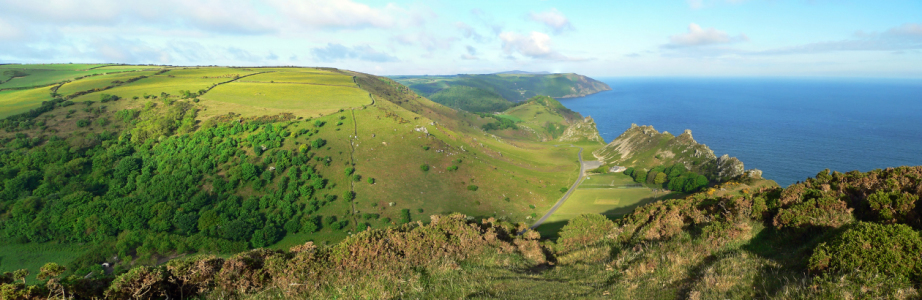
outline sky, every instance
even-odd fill
[[[335,67],[381,75],[423,75],[488,73],[512,70],[566,72],[602,77],[633,76],[707,76],[876,77],[922,78],[922,0],[709,0],[581,1],[529,0],[477,1],[277,0],[164,0],[152,1],[88,0],[84,1],[52,0],[38,1],[0,0],[0,63],[113,63],[183,65],[275,66],[287,65]]]

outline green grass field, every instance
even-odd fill
[[[371,104],[371,100],[367,92],[357,88],[347,87],[297,84],[234,82],[217,87],[202,97],[204,105],[208,108],[207,115],[220,115],[232,112],[248,115],[256,115],[275,114],[286,112],[302,116],[316,116],[320,114],[327,114],[344,108],[348,108]]]
[[[49,88],[37,88],[37,89],[5,91],[0,91],[0,118],[4,118],[13,115],[29,111],[29,110],[39,106],[42,101],[52,100]]]
[[[65,96],[78,92],[89,90],[96,88],[102,88],[113,85],[113,81],[125,81],[131,78],[134,78],[142,76],[152,76],[156,71],[143,71],[141,72],[129,72],[109,74],[90,77],[64,84],[58,89],[58,93]]]
[[[351,76],[344,75],[330,72],[321,73],[317,72],[290,72],[275,72],[260,74],[245,78],[241,81],[248,82],[262,82],[266,83],[270,82],[283,83],[303,83],[323,85],[329,85],[355,87],[356,86]]]
[[[685,194],[656,192],[652,189],[647,187],[627,187],[635,184],[629,176],[619,173],[608,173],[610,174],[591,175],[586,178],[563,205],[537,229],[544,236],[555,236],[557,231],[561,228],[570,220],[582,214],[602,214],[612,219],[631,212],[636,207],[655,201],[680,197]]]
[[[27,282],[35,280],[35,275],[39,273],[40,268],[46,263],[51,262],[56,262],[60,264],[64,264],[80,256],[92,246],[87,245],[61,244],[53,243],[35,244],[10,244],[0,245],[0,272],[9,272],[20,269],[28,269],[32,275],[27,278]]]

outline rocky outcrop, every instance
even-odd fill
[[[564,142],[568,142],[591,141],[600,143],[604,143],[604,141],[598,132],[596,124],[591,117],[585,117],[584,119],[570,124],[558,140]]]
[[[706,176],[712,181],[721,182],[744,175],[752,177],[761,177],[761,171],[757,170],[745,171],[743,163],[736,158],[725,154],[719,157],[705,145],[694,140],[691,130],[686,129],[682,134],[675,136],[667,132],[660,133],[651,126],[639,126],[633,123],[630,128],[606,146],[593,152],[595,157],[606,164],[613,164],[644,169],[648,169],[661,165],[684,164],[687,169]]]

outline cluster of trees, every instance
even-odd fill
[[[486,131],[493,130],[516,129],[518,129],[514,121],[506,118],[502,118],[491,114],[485,114],[481,113],[480,116],[484,118],[491,118],[495,119],[495,122],[492,122],[482,125],[481,128]]]
[[[0,240],[20,243],[52,241],[103,244],[113,244],[120,257],[203,250],[224,252],[271,245],[289,233],[318,231],[323,227],[317,210],[339,197],[324,192],[329,190],[328,181],[314,168],[313,163],[329,164],[332,158],[315,156],[311,150],[292,151],[279,149],[291,134],[283,125],[254,122],[224,122],[193,130],[195,110],[188,102],[180,101],[169,107],[158,109],[152,103],[140,109],[119,111],[114,117],[131,122],[135,128],[119,133],[105,132],[92,137],[95,142],[83,149],[53,136],[44,140],[21,133],[3,143],[5,147],[0,149],[0,213]],[[339,222],[331,228],[345,228],[349,222]],[[260,145],[255,156],[245,150]],[[326,141],[315,139],[313,145],[323,145]],[[315,132],[298,132],[310,136]]]
[[[688,193],[694,192],[707,185],[709,181],[707,177],[690,171],[682,164],[675,164],[669,167],[663,166],[657,166],[648,171],[643,169],[627,168],[623,173],[633,178],[635,182],[642,183],[661,185],[670,190]]]

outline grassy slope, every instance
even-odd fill
[[[273,247],[284,248],[310,240],[321,242],[339,241],[355,229],[356,221],[366,222],[375,228],[390,226],[379,219],[361,220],[362,213],[376,213],[397,222],[400,209],[411,209],[412,220],[427,220],[430,214],[460,212],[479,217],[495,217],[516,221],[524,221],[533,214],[545,212],[560,196],[559,188],[570,184],[576,177],[576,148],[557,147],[552,143],[535,143],[533,139],[506,138],[481,131],[479,126],[492,120],[449,108],[419,97],[393,81],[357,74],[375,83],[375,87],[362,86],[365,91],[352,87],[305,84],[233,82],[221,85],[202,96],[197,104],[202,121],[231,112],[244,116],[257,116],[287,112],[310,119],[285,123],[288,130],[313,129],[313,120],[323,120],[327,123],[316,137],[326,139],[329,144],[315,153],[321,156],[331,156],[334,162],[330,167],[318,166],[318,171],[336,187],[325,193],[337,195],[351,188],[356,192],[355,204],[338,200],[321,208],[316,214],[337,216],[350,219],[349,229],[338,231],[326,228],[315,234],[291,234]],[[36,118],[46,123],[47,129],[35,128],[19,132],[34,136],[55,134],[66,139],[76,146],[89,145],[93,133],[122,130],[128,126],[112,116],[114,112],[128,108],[140,108],[149,102],[162,103],[160,99],[133,99],[134,96],[155,95],[165,92],[175,95],[181,90],[196,90],[232,79],[231,75],[245,75],[269,71],[275,72],[242,78],[273,81],[277,78],[309,82],[313,79],[350,78],[356,74],[326,70],[302,69],[252,69],[202,68],[198,69],[177,69],[105,91],[88,94],[75,99],[76,105],[55,109]],[[122,75],[106,75],[101,78],[91,77],[69,83],[74,91],[79,84],[92,88]],[[4,270],[37,265],[54,253],[38,253],[33,260],[3,266]],[[348,96],[335,94],[305,99],[303,95],[315,95],[320,88],[355,90]],[[80,102],[98,100],[101,92],[122,96],[120,101],[85,105]],[[352,160],[362,180],[355,183],[341,172]],[[281,149],[296,150],[299,144],[309,143],[307,138],[287,139]],[[273,97],[277,100],[269,105],[258,96],[246,96],[251,92]],[[75,123],[82,118],[94,121],[89,127],[78,128]],[[104,127],[95,123],[100,118],[110,119],[110,124]],[[428,172],[420,171],[421,163],[432,167]],[[370,106],[369,91],[374,95],[376,105]],[[469,184],[479,186],[478,191],[468,191]],[[448,172],[448,166],[458,166],[459,170]],[[414,129],[425,127],[429,135]],[[369,184],[366,178],[375,178],[375,184]],[[133,72],[137,76],[149,72]],[[257,90],[245,89],[257,85]],[[74,245],[75,249],[90,250]],[[324,101],[331,98],[342,101]],[[252,149],[243,148],[252,155]]]

